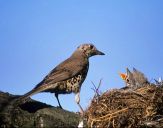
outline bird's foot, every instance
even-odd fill
[[[78,105],[80,109],[80,116],[83,117],[84,117],[84,111],[80,104],[78,104]]]

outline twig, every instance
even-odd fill
[[[91,80],[92,85],[93,83],[94,88],[91,88],[95,93],[94,97],[96,97],[100,96],[99,91],[100,85],[101,87],[102,79],[100,79],[100,81],[97,87],[96,86]]]

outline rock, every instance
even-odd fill
[[[3,128],[10,127],[16,127],[14,128],[22,127],[20,128],[27,127],[39,127],[37,128],[46,127],[77,127],[79,122],[80,117],[78,114],[71,112],[43,103],[33,100],[29,98],[27,102],[16,107],[13,106],[12,101],[13,101],[19,97],[8,93],[0,92],[0,127],[5,127]]]

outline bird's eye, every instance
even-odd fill
[[[94,46],[90,45],[90,49],[93,49],[93,47]]]
[[[129,79],[127,77],[126,82],[129,83]]]

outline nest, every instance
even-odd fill
[[[133,91],[131,90],[117,89],[108,91],[99,96],[95,96],[92,100],[90,105],[86,111],[86,115],[88,120],[88,127],[100,127],[119,128],[123,128],[152,127],[162,128],[163,126],[163,88],[162,86],[150,85],[146,85]]]

